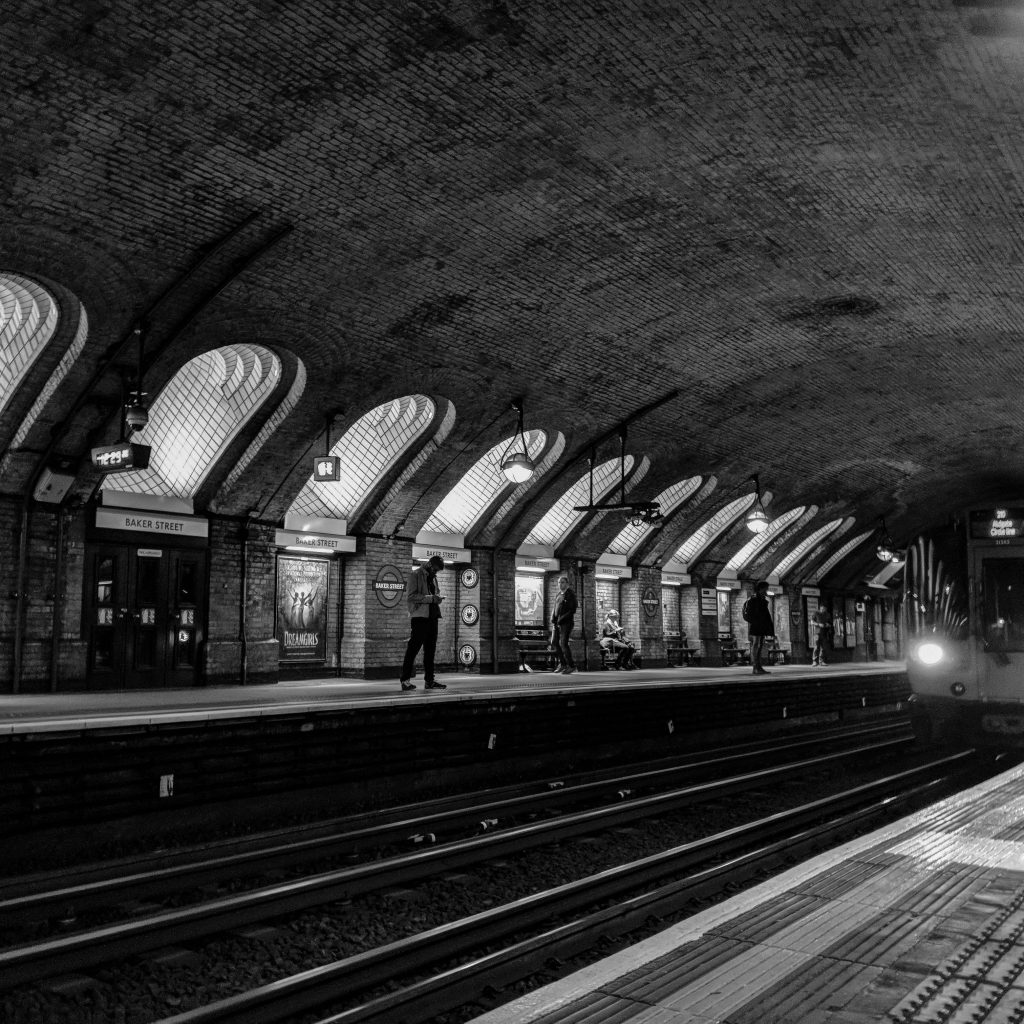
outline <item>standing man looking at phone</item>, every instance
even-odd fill
[[[434,660],[438,630],[438,622],[441,617],[440,606],[444,599],[438,592],[437,573],[445,569],[443,558],[435,555],[424,565],[419,566],[413,571],[407,593],[407,602],[410,618],[410,634],[405,654],[400,681],[402,692],[417,689],[412,680],[415,659],[421,647],[423,651],[424,689],[446,689],[445,684],[437,682],[434,677]]]

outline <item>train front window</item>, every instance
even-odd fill
[[[982,562],[984,633],[985,639],[990,647],[1001,650],[1024,650],[1024,559],[986,559]]]

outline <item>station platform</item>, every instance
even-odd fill
[[[401,693],[397,680],[370,680],[330,677],[257,686],[202,687],[185,689],[106,691],[48,694],[0,694],[0,735],[87,730],[259,717],[307,714],[357,708],[414,706],[426,700],[432,703],[514,697],[516,693],[548,695],[646,690],[713,683],[750,683],[751,667],[674,667],[632,670],[581,670],[569,676],[543,671],[489,675],[458,673],[438,674],[437,679],[447,685],[444,691],[424,691],[418,678],[416,691]],[[809,665],[773,666],[763,680],[775,678],[781,684],[801,680],[884,676],[906,671],[903,660],[813,667]]]
[[[1007,1024],[1024,1020],[1024,767],[1020,766],[809,861],[561,980],[474,1019],[475,1024],[900,1024]]]

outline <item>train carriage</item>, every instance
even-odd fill
[[[972,507],[947,526],[921,535],[908,547],[904,583],[904,609],[908,673],[912,691],[911,718],[919,741],[947,745],[968,743],[988,747],[1024,749],[1024,503],[1014,505]]]

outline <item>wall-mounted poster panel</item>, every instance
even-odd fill
[[[516,610],[515,619],[517,625],[532,626],[544,626],[545,622],[544,609],[544,576],[539,574],[528,574],[524,573],[515,575],[515,606]]]
[[[325,559],[279,556],[277,562],[276,634],[279,640],[281,661],[326,661],[326,616],[330,562]]]
[[[701,588],[700,593],[700,605],[701,615],[710,616],[717,616],[718,612],[718,606],[716,592],[715,588]]]

